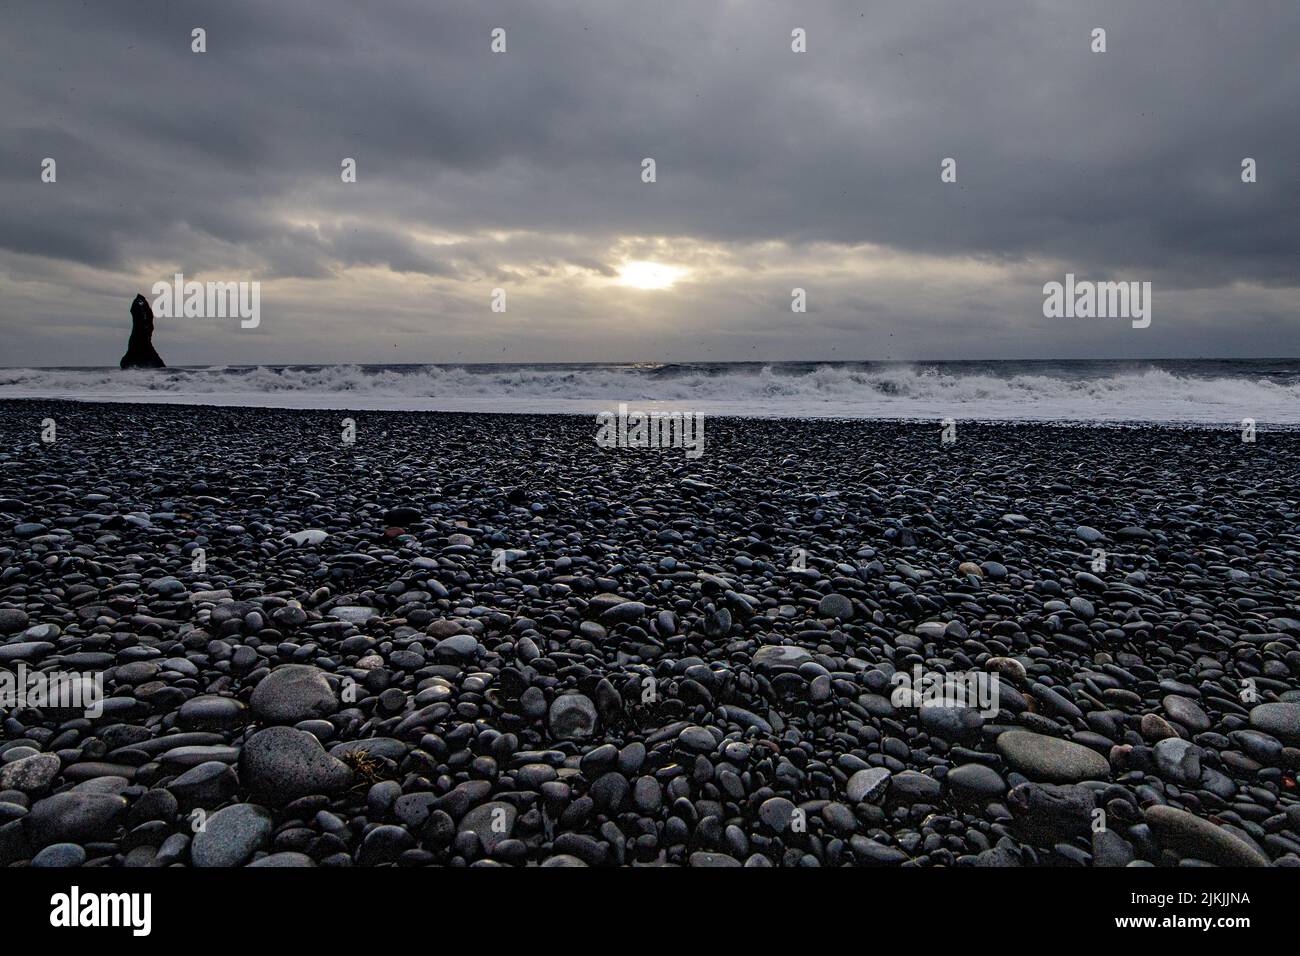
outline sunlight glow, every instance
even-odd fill
[[[618,284],[645,290],[656,290],[667,289],[686,274],[686,269],[650,261],[634,260],[623,263],[619,271]]]

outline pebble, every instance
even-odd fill
[[[228,867],[241,866],[250,859],[255,852],[267,844],[273,829],[271,817],[265,808],[245,803],[238,803],[221,809],[207,817],[201,829],[193,835],[190,847],[190,858],[195,867]]]
[[[166,785],[167,789],[176,799],[180,807],[187,810],[197,807],[215,808],[234,796],[238,789],[238,779],[233,768],[221,761],[208,761],[191,768],[174,778]]]
[[[40,795],[48,791],[60,772],[61,762],[57,755],[36,753],[6,763],[0,767],[0,790],[17,790],[29,795]]]
[[[991,767],[977,763],[967,763],[953,768],[946,776],[945,781],[956,799],[978,802],[999,799],[1007,793],[1007,784],[1000,774]]]
[[[1181,725],[1193,733],[1202,733],[1210,729],[1213,725],[1211,720],[1204,710],[1194,701],[1186,697],[1174,694],[1170,694],[1163,697],[1161,703],[1169,719]]]
[[[503,842],[508,840],[512,837],[518,814],[517,810],[512,804],[500,801],[493,801],[481,805],[469,811],[461,821],[457,833],[469,833],[475,836],[477,846],[490,857]]]
[[[1268,865],[1268,860],[1258,850],[1225,829],[1203,818],[1174,807],[1155,805],[1144,810],[1144,819],[1160,844],[1184,856],[1225,867],[1248,867]]]
[[[888,788],[892,774],[888,769],[880,767],[864,768],[856,772],[849,779],[846,786],[845,793],[849,801],[853,803],[859,803],[865,801],[877,801],[883,797]]]
[[[821,599],[818,606],[818,612],[821,616],[835,618],[839,620],[849,620],[853,615],[853,604],[849,598],[839,593],[831,593]]]
[[[800,647],[781,645],[764,645],[753,656],[753,667],[763,670],[792,669],[812,660],[812,656],[807,651]]]
[[[239,726],[245,719],[247,708],[242,702],[232,698],[215,695],[198,695],[184,702],[177,711],[177,718],[179,725],[189,730],[227,730]]]
[[[285,535],[285,540],[299,546],[316,546],[321,544],[330,537],[327,532],[321,529],[306,529]]]
[[[271,724],[292,724],[309,719],[329,716],[338,709],[337,697],[324,673],[313,665],[285,664],[273,670],[257,684],[253,691],[250,702],[251,710],[261,721]]]
[[[1109,780],[1110,768],[1108,761],[1098,753],[1076,743],[1027,731],[1014,730],[999,734],[996,743],[997,749],[1012,767],[1031,779],[1053,783],[1075,783],[1086,780]]]
[[[1202,775],[1201,749],[1187,740],[1174,737],[1158,741],[1153,748],[1156,767],[1162,777],[1180,785],[1191,787],[1199,783]]]
[[[795,810],[794,804],[786,798],[774,796],[767,799],[760,806],[758,812],[759,818],[765,826],[775,833],[782,833],[789,827]]]
[[[279,805],[304,796],[337,792],[351,783],[352,773],[346,764],[326,752],[316,737],[290,727],[273,727],[256,732],[243,744],[239,759],[239,779],[252,793],[263,796],[273,804]]]
[[[47,846],[36,854],[31,861],[31,866],[37,868],[62,868],[79,867],[85,864],[87,857],[86,849],[74,843],[59,843]]]
[[[1007,805],[1011,812],[1017,832],[1030,843],[1046,846],[1053,846],[1090,833],[1095,805],[1095,798],[1092,791],[1080,785],[1067,785],[1024,783],[1013,788],[1007,797]]]
[[[594,733],[597,719],[596,707],[589,698],[581,694],[566,694],[553,700],[549,709],[548,722],[552,735],[559,740],[580,740],[588,738]]]
[[[1257,705],[1250,710],[1249,719],[1251,726],[1290,745],[1300,745],[1300,701],[1265,703]]]
[[[125,815],[128,805],[127,799],[117,794],[74,790],[48,796],[34,803],[30,811],[23,819],[29,839],[34,847],[41,848],[53,844],[67,842],[81,844],[112,838],[119,822]]]
[[[0,607],[0,634],[12,634],[27,628],[29,623],[29,616],[23,610],[14,608]]]
[[[363,606],[340,606],[332,609],[329,613],[329,617],[351,624],[365,624],[374,618],[378,617],[379,613],[375,608]]]

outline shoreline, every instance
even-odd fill
[[[615,409],[619,403],[591,402],[591,411],[529,411],[526,406],[537,403],[519,400],[516,407],[493,409],[471,408],[421,408],[367,407],[361,404],[341,405],[258,404],[263,395],[244,402],[211,402],[211,395],[185,402],[170,395],[153,400],[137,396],[126,398],[88,397],[80,398],[16,397],[0,395],[0,406],[10,403],[53,404],[183,409],[200,408],[288,412],[353,413],[401,415],[516,417],[592,420],[595,415]],[[1111,419],[1093,420],[1005,418],[954,418],[958,424],[994,427],[1038,427],[1060,429],[1110,429],[1139,430],[1147,428],[1169,430],[1240,432],[1242,426],[1236,421]],[[945,416],[917,416],[909,417],[830,415],[803,415],[759,412],[748,414],[703,412],[706,420],[735,422],[758,421],[769,422],[908,425],[937,427]],[[625,404],[638,411],[697,411],[698,405],[681,400],[641,401],[627,400]],[[1300,423],[1261,421],[1256,422],[1258,433],[1300,433]]]

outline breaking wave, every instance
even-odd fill
[[[0,397],[312,408],[575,413],[590,413],[626,402],[641,408],[677,408],[719,415],[919,419],[1228,423],[1251,417],[1261,423],[1300,425],[1300,363],[1289,361],[1224,361],[1173,362],[729,363],[597,365],[234,366],[123,371],[113,368],[0,369]]]

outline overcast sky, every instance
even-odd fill
[[[1292,0],[993,0],[989,2],[785,0],[472,0],[78,1],[0,2],[0,365],[115,365],[125,348],[131,298],[170,278],[261,282],[261,326],[244,330],[232,319],[159,319],[154,345],[170,365],[239,363],[1250,356],[1300,356],[1300,68],[1300,6]],[[1152,282],[1152,326],[1136,330],[1124,319],[1045,319],[1042,286],[1070,272],[1082,279]],[[808,313],[791,313],[791,288],[806,289]],[[1241,182],[1242,158],[1256,159],[1258,183]],[[957,183],[940,182],[943,158],[957,160]],[[340,181],[343,158],[356,159],[357,183]],[[807,53],[791,52],[792,29],[806,29]],[[191,52],[193,28],[206,30],[207,53]],[[41,182],[43,158],[56,159],[57,182]],[[491,312],[492,289],[506,289],[506,313]],[[655,158],[657,183],[642,183],[643,158]],[[1106,29],[1106,53],[1091,52],[1093,28]],[[490,51],[495,27],[506,30],[506,53]]]

